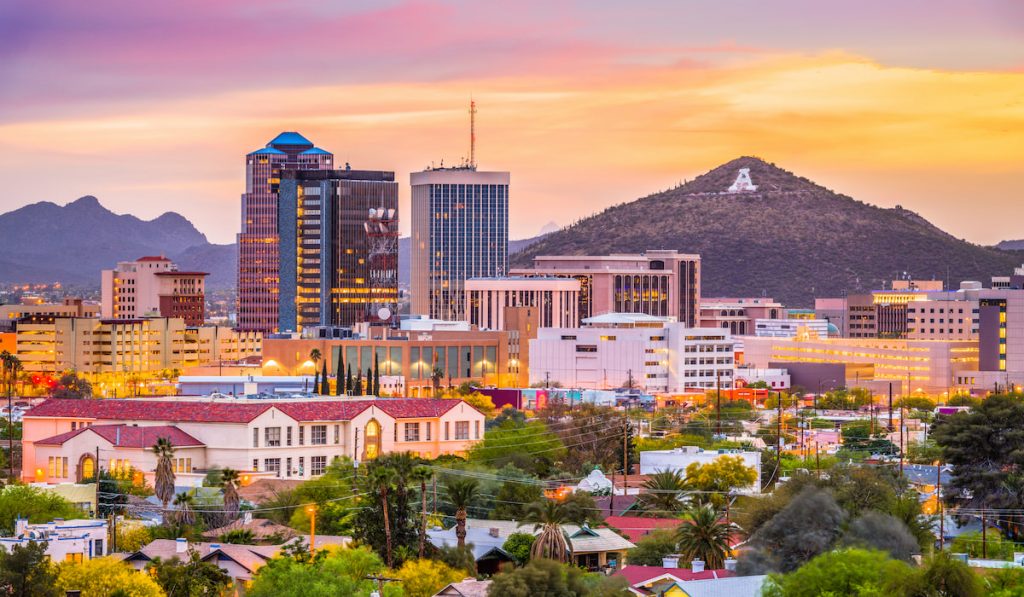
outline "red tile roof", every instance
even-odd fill
[[[120,425],[96,425],[89,427],[82,428],[38,441],[37,445],[62,445],[67,441],[87,431],[91,431],[113,444],[120,447],[148,449],[155,445],[158,439],[162,437],[169,439],[173,447],[203,446],[203,443],[175,426],[142,426]]]
[[[642,566],[628,565],[613,574],[624,577],[631,586],[648,582],[652,579],[669,574],[681,581],[710,580],[735,576],[735,572],[723,569],[707,570],[697,573],[687,568],[669,568],[653,566]]]
[[[24,416],[31,418],[52,417],[103,420],[145,420],[150,421],[247,423],[271,408],[275,408],[298,421],[327,421],[350,420],[371,406],[375,406],[394,418],[426,418],[437,417],[463,403],[456,399],[401,399],[355,400],[345,399],[298,402],[268,400],[264,402],[220,402],[169,400],[97,399],[50,399],[35,407]]]
[[[669,518],[656,518],[625,516],[607,516],[605,519],[605,524],[623,533],[630,541],[635,543],[642,537],[657,529],[675,529],[681,522],[681,520]]]
[[[207,272],[193,271],[188,271],[170,270],[168,271],[162,271],[154,273],[157,276],[207,276],[210,274]]]
[[[163,256],[144,256],[137,259],[138,262],[155,262],[157,261],[162,262],[166,262],[171,260]]]

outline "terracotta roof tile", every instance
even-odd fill
[[[663,575],[669,574],[681,581],[705,580],[732,577],[736,574],[732,571],[723,569],[711,570],[706,570],[696,573],[687,568],[669,568],[653,566],[646,566],[628,565],[613,574],[616,576],[622,576],[632,585],[640,584]]]
[[[63,445],[66,441],[90,430],[116,446],[131,448],[150,448],[156,444],[158,438],[164,437],[169,439],[173,447],[201,446],[205,444],[182,430],[174,426],[135,426],[123,425],[98,425],[82,428],[38,441],[37,445]]]

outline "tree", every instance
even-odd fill
[[[523,423],[510,419],[498,426],[485,431],[483,439],[470,448],[467,458],[471,462],[500,468],[510,464],[521,470],[540,476],[544,476],[553,471],[555,462],[565,454],[565,446],[557,434],[553,433],[545,423],[538,421]]]
[[[710,503],[720,508],[725,505],[728,493],[735,489],[743,489],[753,486],[757,481],[757,473],[755,469],[745,465],[741,456],[724,455],[717,458],[710,463],[704,465],[694,462],[686,468],[686,485],[688,489],[695,492],[694,499],[702,503]]]
[[[909,562],[912,555],[920,553],[920,548],[917,540],[902,522],[890,515],[875,511],[868,511],[852,521],[842,539],[842,543],[849,546],[882,551],[894,559]]]
[[[330,382],[328,374],[327,362],[325,360],[323,365],[321,379],[321,385],[320,394],[326,396],[330,396]]]
[[[502,471],[514,470],[513,479],[507,480],[502,484],[495,497],[495,507],[491,517],[498,520],[522,520],[528,505],[543,498],[543,490],[541,485],[528,481],[532,478],[513,467],[505,467]],[[503,473],[503,477],[510,476]]]
[[[374,355],[373,373],[372,384],[373,388],[372,395],[380,397],[380,386],[379,363],[379,355],[375,350]]]
[[[426,466],[418,466],[411,473],[410,480],[420,484],[421,512],[419,530],[418,558],[422,559],[425,555],[425,549],[427,538],[426,534],[428,513],[427,508],[427,484],[433,477],[433,470]]]
[[[155,472],[154,487],[156,497],[161,501],[165,516],[168,503],[174,498],[175,478],[173,467],[174,449],[168,437],[160,437],[152,448],[157,460]]]
[[[888,585],[888,593],[895,595],[905,595],[910,597],[979,597],[985,594],[983,583],[969,567],[967,563],[953,558],[948,551],[937,551],[924,561],[923,566],[913,569],[908,573],[896,576]]]
[[[314,393],[319,393],[319,370],[317,366],[322,357],[321,351],[315,348],[310,351],[309,359],[313,364],[314,373],[313,390]]]
[[[628,562],[633,565],[656,566],[662,566],[664,556],[676,554],[678,550],[678,538],[675,530],[663,529],[657,529],[639,539],[636,543],[636,547],[630,550],[628,554]]]
[[[389,512],[388,495],[395,482],[395,472],[388,467],[382,466],[372,470],[368,476],[372,488],[379,498],[383,515],[384,530],[386,541],[386,560],[389,567],[393,565],[392,531],[389,516]]]
[[[195,514],[193,509],[194,503],[194,499],[193,495],[187,492],[181,492],[174,497],[173,504],[176,508],[176,517],[178,524],[188,526],[195,524]]]
[[[357,396],[363,396],[363,388],[362,373],[361,369],[357,371],[357,376],[352,389],[352,395]]]
[[[56,597],[63,593],[56,587],[56,572],[46,553],[47,543],[30,540],[26,545],[12,545],[9,550],[0,548],[0,594],[16,597]]]
[[[183,561],[176,556],[168,560],[157,557],[147,565],[146,570],[166,593],[168,597],[192,597],[220,595],[231,583],[231,578],[213,562],[205,561],[195,549],[189,549],[187,559]]]
[[[419,463],[418,459],[413,458],[407,453],[393,453],[380,456],[365,465],[366,473],[360,473],[360,495],[354,504],[343,502],[341,508],[354,509],[351,519],[350,534],[362,544],[372,547],[385,561],[391,556],[393,565],[401,563],[406,557],[414,557],[419,525],[410,491],[412,472]],[[398,547],[389,551],[389,545]],[[377,469],[387,469],[379,474]]]
[[[7,457],[8,471],[12,482],[14,479],[14,469],[13,465],[14,457],[14,431],[12,398],[14,386],[18,373],[22,368],[22,363],[18,357],[5,350],[0,355],[0,365],[2,365],[3,374],[2,378],[5,385],[5,390],[8,401],[8,416],[5,422],[7,428],[5,434],[8,441],[8,453]]]
[[[345,385],[345,395],[352,395],[354,388],[352,374],[351,365],[351,361],[347,366],[346,372]]]
[[[683,509],[684,505],[683,500],[687,486],[684,476],[676,470],[661,470],[649,475],[643,483],[641,492],[637,501],[645,513],[651,516],[662,517],[671,517]]]
[[[531,559],[547,558],[561,562],[568,562],[571,558],[571,546],[563,530],[562,525],[568,522],[568,514],[565,505],[553,500],[545,500],[530,504],[523,519],[523,523],[533,523],[535,531],[540,531],[531,548]]]
[[[502,547],[503,550],[512,555],[518,565],[525,565],[529,560],[532,547],[535,540],[535,536],[528,533],[517,532],[509,535],[506,539]]]
[[[344,380],[345,365],[344,364],[344,347],[338,350],[338,360],[336,364],[335,373],[336,382],[335,389],[335,396],[339,396],[345,393]]]
[[[125,597],[163,597],[165,593],[150,575],[141,574],[121,561],[111,557],[103,557],[77,562],[62,562],[57,568],[58,575],[56,585],[62,591],[78,590],[85,596],[102,596],[111,595],[120,590]]]
[[[998,530],[989,528],[983,537],[981,532],[975,531],[964,533],[954,538],[949,551],[956,553],[965,553],[972,558],[980,558],[984,555],[987,559],[1002,560],[1011,560],[1017,547],[1014,542],[1006,540]]]
[[[236,528],[222,534],[218,537],[218,541],[226,544],[249,545],[254,545],[257,541],[255,534],[250,529],[242,528]]]
[[[68,501],[54,493],[36,487],[21,485],[9,485],[0,489],[0,533],[4,536],[12,536],[14,532],[14,522],[17,517],[27,518],[30,523],[41,523],[51,521],[55,518],[61,518],[72,519],[84,515],[81,511]]]
[[[830,549],[840,534],[846,515],[828,491],[809,486],[805,488],[781,510],[751,536],[750,543],[764,555],[777,562],[777,570],[784,572],[792,571],[816,556]]]
[[[133,523],[129,521],[120,521],[116,527],[116,546],[118,550],[127,553],[133,553],[139,550],[153,540],[152,534],[149,528],[139,523]]]
[[[239,510],[240,497],[238,493],[239,473],[233,469],[225,468],[221,474],[221,487],[223,491],[223,504],[224,510],[231,519],[237,518]]]
[[[566,597],[629,596],[628,583],[622,577],[607,577],[603,575],[585,573],[575,566],[569,566],[547,559],[533,559],[525,566],[497,574],[493,578],[488,594],[506,597],[533,597],[537,596]]]
[[[453,568],[441,562],[425,559],[410,559],[394,574],[395,578],[399,579],[404,597],[431,597],[437,592],[449,584],[463,580],[467,575],[466,571]]]
[[[859,549],[845,549],[820,554],[800,568],[783,576],[771,575],[763,590],[766,597],[816,597],[825,595],[867,597],[874,597],[884,594],[887,583],[912,573],[908,565],[889,559],[883,552]]]
[[[444,481],[444,490],[448,501],[455,509],[457,547],[465,547],[467,510],[470,505],[474,502],[479,492],[479,483],[476,479],[451,477]]]
[[[433,391],[433,396],[436,398],[440,397],[440,389],[441,381],[443,378],[444,373],[441,368],[435,365],[432,369],[430,377]]]
[[[352,548],[331,548],[319,551],[314,555],[303,549],[289,551],[271,559],[259,569],[246,593],[247,597],[331,597],[341,595],[367,595],[375,589],[375,583],[364,577],[386,571],[379,555],[367,547]]]
[[[724,561],[730,548],[731,538],[735,530],[735,526],[723,520],[716,509],[709,505],[697,505],[684,512],[682,522],[676,529],[679,550],[681,555],[688,561],[699,559],[703,561],[709,569],[724,569]]]
[[[80,377],[73,371],[63,373],[51,393],[51,397],[55,398],[70,399],[77,399],[88,398],[92,396],[92,388],[90,383],[85,379]]]

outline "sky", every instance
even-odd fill
[[[0,3],[0,211],[43,200],[63,204],[90,193],[112,210],[149,219],[171,210],[185,215],[214,242],[232,242],[239,226],[245,155],[286,129],[300,132],[353,168],[394,170],[401,185],[401,212],[408,213],[408,174],[427,166],[456,163],[469,153],[469,100],[477,101],[477,161],[481,170],[510,170],[510,237],[519,239],[677,184],[741,155],[755,155],[869,204],[910,208],[957,237],[983,244],[1024,237],[1024,3],[1017,0],[869,0],[824,3],[819,0],[449,1],[178,0],[170,3],[129,0],[5,0]]]

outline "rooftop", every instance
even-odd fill
[[[121,425],[97,425],[81,428],[37,441],[35,445],[62,445],[69,440],[87,432],[95,433],[113,445],[121,447],[148,449],[154,446],[159,438],[167,438],[174,447],[204,446],[203,443],[175,426],[147,426],[143,427],[120,424]]]
[[[251,155],[285,155],[285,152],[275,148],[271,147],[267,147],[251,152],[250,156]]]
[[[268,143],[268,147],[279,146],[277,145],[298,146],[306,146],[313,147],[313,143],[299,133],[291,131],[293,132],[283,132],[278,135]]]
[[[320,148],[315,147],[306,150],[300,153],[303,155],[331,155],[331,153],[327,151]]]

